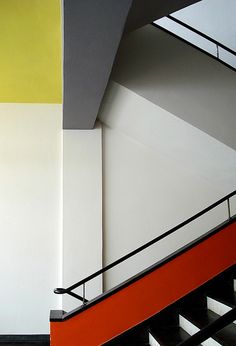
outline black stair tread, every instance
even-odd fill
[[[231,277],[234,279],[236,279],[236,265],[234,265],[231,270]]]
[[[181,342],[186,340],[191,336],[180,327],[178,326],[174,326],[176,327],[166,328],[160,328],[154,327],[156,328],[150,328],[150,332],[155,339],[162,345],[169,346],[175,346],[179,344]]]
[[[143,342],[139,340],[132,340],[134,341],[127,340],[123,340],[121,341],[112,342],[108,343],[104,344],[104,345],[108,346],[112,345],[110,346],[149,346],[149,343],[145,341],[146,342]]]
[[[211,323],[217,319],[221,317],[217,314],[209,310],[205,309],[197,311],[189,311],[186,313],[180,314],[187,319],[196,326],[201,329]],[[236,346],[236,326],[233,322],[212,336],[212,338],[221,344],[225,346]]]
[[[195,292],[182,302],[181,306],[181,310],[188,310],[190,307],[192,311],[193,310],[206,309],[207,307],[207,301],[206,297],[205,292],[198,292],[196,295]]]
[[[137,331],[121,335],[110,341],[104,344],[104,346],[140,346],[149,345],[148,340],[148,332],[146,329],[147,328]]]
[[[135,340],[121,339],[123,340],[118,340],[109,342],[103,345],[110,346],[146,346],[147,344],[147,346],[150,344],[146,341],[142,341],[137,339],[136,340],[134,339]]]
[[[213,336],[215,339],[216,340],[220,340],[223,344],[224,345],[231,346],[235,346],[236,344],[236,325],[232,323],[230,324],[218,332]]]
[[[181,315],[187,319],[199,328],[201,328],[200,329],[219,318],[220,316],[213,312],[207,309],[192,310],[190,309],[188,310],[183,311],[179,314]]]
[[[206,295],[210,298],[212,298],[230,307],[236,307],[236,292],[235,292],[232,290],[229,291],[225,291],[209,292],[210,293]]]

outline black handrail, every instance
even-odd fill
[[[215,55],[202,48],[196,44],[195,44],[175,33],[154,22],[153,21],[152,25],[160,30],[161,30],[174,37],[193,47],[203,53],[214,59],[228,68],[236,72],[236,69],[232,64],[228,63],[220,57],[219,52],[219,48],[220,47],[216,46],[217,51]]]
[[[217,201],[188,219],[167,231],[141,246],[137,248],[129,253],[101,269],[81,280],[67,288],[56,288],[53,293],[60,294],[68,294],[86,303],[87,301],[85,298],[85,283],[100,275],[121,263],[137,254],[146,249],[152,245],[172,234],[181,228],[195,220],[209,211],[213,209],[227,200],[228,212],[228,219],[231,219],[231,215],[229,199],[236,194],[236,190],[222,198]],[[73,290],[77,288],[83,284],[83,297],[71,292]]]
[[[236,52],[233,50],[224,45],[216,40],[196,29],[185,23],[174,17],[170,15],[167,15],[169,16],[165,16],[169,19],[186,28],[202,37],[207,40],[213,43],[217,46],[222,48],[230,53],[235,56],[236,56]]]
[[[219,331],[231,323],[236,319],[236,308],[233,308],[233,309],[226,313],[225,314],[206,326],[186,340],[178,344],[178,346],[197,346],[211,337]]]

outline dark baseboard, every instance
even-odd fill
[[[21,344],[28,345],[26,344],[35,345],[49,345],[50,339],[50,335],[48,334],[41,334],[39,335],[0,335],[0,345],[2,344],[7,345],[16,344],[23,345]]]

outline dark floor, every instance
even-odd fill
[[[48,335],[0,335],[0,346],[49,346],[50,344],[50,336]]]

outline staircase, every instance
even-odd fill
[[[107,346],[133,346],[137,345],[164,346],[192,345],[215,346],[219,345],[232,346],[236,346],[236,323],[230,323],[219,331],[215,333],[210,338],[200,343],[198,343],[190,337],[198,332],[205,339],[205,329],[220,319],[220,317],[236,308],[236,266],[233,266],[227,270],[185,297],[155,316],[117,338],[105,344]]]
[[[51,311],[50,321],[51,331],[51,346],[76,346],[121,345],[132,346],[136,345],[167,346],[190,346],[199,345],[208,346],[223,345],[227,346],[236,345],[236,326],[233,322],[236,318],[235,279],[236,253],[235,249],[236,239],[236,215],[232,216],[230,199],[236,195],[236,190],[173,228],[91,275],[67,288],[58,288],[53,291],[57,294],[67,294],[81,301],[82,305],[76,309],[69,312],[58,310]],[[225,205],[229,215],[226,220],[214,228],[155,264],[117,286],[89,301],[85,295],[86,291],[86,284],[103,273],[141,252],[145,249],[176,232],[185,225],[189,224],[220,205]],[[82,287],[83,294],[81,296],[74,292],[78,287]]]

